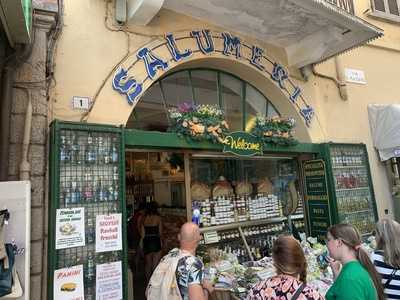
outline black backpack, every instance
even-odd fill
[[[15,260],[14,247],[10,244],[5,244],[6,251],[8,259],[8,267],[5,262],[6,258],[2,259],[0,262],[0,297],[10,294],[12,291],[13,279],[12,272],[14,265]]]

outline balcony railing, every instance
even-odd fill
[[[354,7],[353,0],[324,0],[344,10],[353,15],[354,15]]]

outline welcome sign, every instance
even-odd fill
[[[226,153],[232,153],[241,156],[252,156],[258,154],[263,154],[263,150],[262,143],[256,136],[249,134],[245,132],[233,132],[225,137],[224,141],[224,145],[223,152]]]
[[[289,77],[287,70],[280,64],[267,57],[265,50],[255,45],[247,44],[238,37],[226,32],[216,32],[205,29],[203,30],[195,30],[188,32],[172,33],[166,34],[162,40],[156,40],[137,51],[135,57],[130,57],[122,63],[112,78],[112,83],[113,89],[124,96],[129,104],[134,106],[145,90],[144,85],[149,86],[151,82],[156,80],[162,73],[167,71],[181,62],[205,56],[213,57],[216,56],[228,57],[248,63],[252,67],[264,73],[287,95],[288,99],[297,109],[307,125],[309,126],[315,111],[305,100],[301,90]]]

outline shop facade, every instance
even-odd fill
[[[135,207],[140,202],[158,201],[168,230],[166,243],[170,249],[177,244],[175,237],[180,224],[188,220],[195,220],[199,211],[205,249],[209,245],[217,245],[246,261],[264,256],[274,237],[281,232],[294,230],[321,237],[329,225],[344,221],[353,223],[365,234],[370,233],[377,218],[393,212],[384,172],[374,152],[370,137],[365,103],[359,102],[376,87],[371,78],[371,86],[363,90],[364,85],[347,85],[348,101],[342,101],[344,82],[339,80],[327,81],[318,72],[331,73],[337,65],[351,66],[350,61],[366,68],[361,57],[375,57],[369,52],[384,51],[378,46],[366,46],[342,55],[340,64],[327,58],[381,36],[381,30],[328,3],[323,7],[303,7],[319,21],[330,8],[335,24],[345,17],[350,31],[358,28],[364,38],[363,42],[355,37],[342,41],[342,48],[305,55],[299,48],[272,45],[293,42],[292,38],[265,42],[247,31],[240,33],[229,27],[212,25],[208,19],[200,20],[178,11],[173,1],[156,13],[154,19],[146,26],[131,24],[120,27],[115,20],[113,3],[65,3],[66,23],[56,56],[56,72],[57,84],[51,91],[50,117],[53,121],[51,125],[50,160],[48,299],[56,299],[59,292],[67,288],[54,276],[78,265],[81,276],[77,279],[87,300],[100,293],[98,273],[112,263],[117,297],[122,293],[128,300],[129,289],[126,221],[128,207]],[[172,130],[170,109],[192,104],[199,105],[214,105],[222,110],[228,125],[222,141],[197,139]],[[282,117],[296,124],[294,138],[298,143],[281,145],[272,139],[254,139],[254,127],[258,117],[270,119]],[[62,212],[80,220],[80,239],[71,242],[61,237],[72,233],[68,226],[60,226]],[[116,233],[114,244],[98,245],[101,224],[108,224],[106,219],[112,215]],[[214,130],[195,122],[183,127],[210,133]],[[329,30],[307,41],[310,47],[326,34]],[[321,39],[320,43],[331,45],[336,41]],[[311,65],[321,63],[317,71]],[[357,14],[362,7],[353,8]]]

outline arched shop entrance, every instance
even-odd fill
[[[181,225],[193,217],[193,211],[199,210],[201,214],[199,222],[205,239],[199,251],[204,255],[212,248],[216,248],[233,253],[242,261],[260,258],[268,253],[275,235],[295,228],[296,232],[305,232],[305,225],[300,166],[302,160],[310,159],[319,151],[311,144],[303,144],[292,147],[274,147],[255,156],[240,156],[232,154],[222,153],[220,145],[188,140],[167,132],[172,125],[169,110],[182,108],[189,103],[196,105],[214,105],[222,110],[231,132],[251,132],[255,125],[256,117],[269,118],[282,116],[267,97],[250,83],[234,75],[217,69],[195,68],[188,68],[169,73],[151,85],[139,100],[126,125],[126,203],[129,211],[137,211],[146,202],[155,201],[159,206],[162,219],[163,254],[178,246],[177,234]],[[143,288],[145,284],[142,269],[144,265],[143,257],[138,257],[132,268],[134,273],[134,289],[136,297],[143,297]],[[243,244],[242,236],[246,238],[246,244]],[[290,212],[290,219],[286,216]]]

